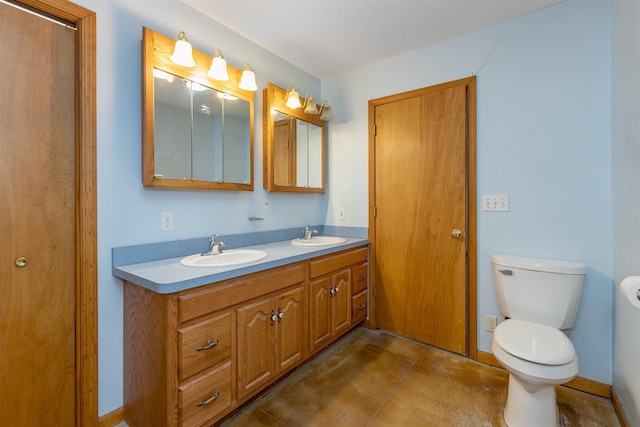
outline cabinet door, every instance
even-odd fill
[[[303,287],[298,287],[280,295],[276,300],[277,314],[278,317],[276,343],[276,358],[277,368],[279,372],[285,371],[294,366],[302,360],[304,348],[304,334]]]
[[[237,349],[238,371],[238,398],[241,399],[268,382],[275,373],[274,344],[275,313],[273,307],[273,298],[269,298],[237,309],[238,338]]]
[[[351,319],[351,291],[350,287],[351,283],[351,269],[347,269],[333,275],[332,274],[333,294],[331,297],[332,303],[332,331],[333,335],[341,333],[349,328]]]
[[[331,310],[331,300],[329,291],[332,284],[331,276],[310,283],[310,299],[309,303],[310,315],[310,350],[314,351],[321,347],[331,339],[332,333],[331,325],[332,321]]]

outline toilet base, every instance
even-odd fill
[[[514,375],[509,372],[509,381],[507,402],[504,411],[504,417],[506,424],[510,427],[560,427],[555,385],[538,385],[524,384]]]

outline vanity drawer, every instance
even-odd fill
[[[178,365],[180,380],[187,378],[205,369],[230,358],[231,348],[231,316],[230,311],[226,313],[178,330],[179,360],[179,365]]]
[[[367,292],[365,291],[359,294],[352,297],[351,302],[351,323],[354,324],[358,323],[365,319],[367,315]]]
[[[367,261],[367,248],[362,248],[360,249],[351,250],[317,259],[310,261],[310,278],[315,278],[332,272],[354,264],[362,263]]]
[[[181,426],[184,427],[200,426],[227,408],[231,406],[231,363],[230,361],[206,373],[195,380],[179,387],[179,409],[181,417]]]
[[[367,288],[368,279],[368,266],[366,263],[359,266],[352,268],[352,294],[355,295],[363,291]]]

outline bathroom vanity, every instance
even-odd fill
[[[313,250],[295,248],[286,242],[268,252],[287,251],[293,256],[280,256],[277,261],[258,263],[253,272],[215,281],[216,274],[200,280],[213,280],[206,284],[164,293],[149,285],[143,274],[115,274],[124,279],[124,418],[130,426],[209,426],[228,415],[364,320],[367,314],[368,270],[368,240],[362,239],[354,243]],[[160,264],[159,269],[183,269],[176,260]],[[154,264],[136,266],[140,271],[153,272]]]

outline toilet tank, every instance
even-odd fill
[[[494,278],[500,308],[505,317],[528,321],[545,325],[560,329],[566,329],[572,326],[578,309],[586,267],[583,263],[565,261],[531,258],[507,255],[494,255],[492,259]]]

